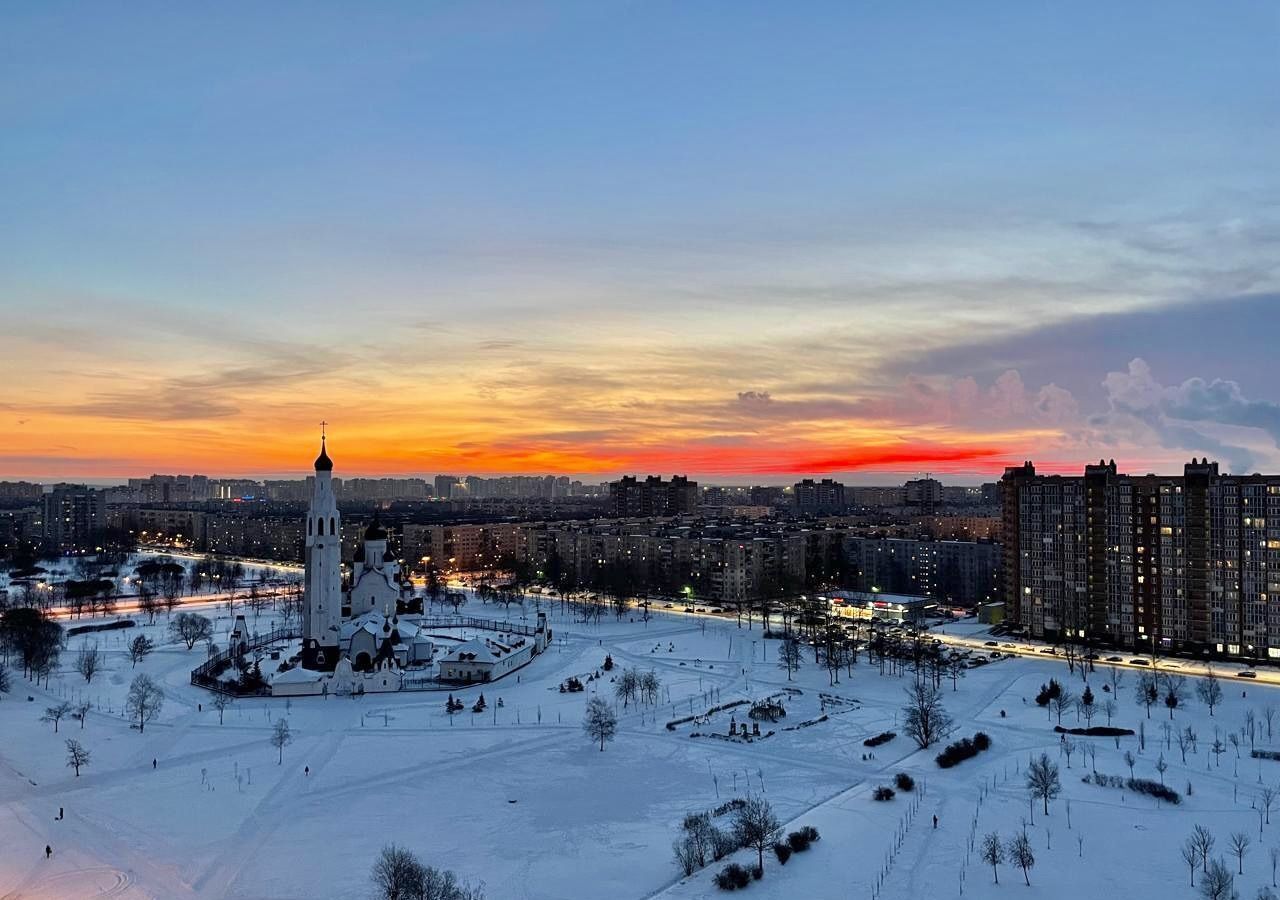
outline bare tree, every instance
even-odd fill
[[[1148,720],[1151,716],[1151,708],[1159,699],[1159,685],[1155,675],[1144,671],[1139,675],[1135,690],[1135,699],[1139,705],[1145,706]]]
[[[941,692],[938,687],[926,681],[918,681],[906,688],[907,704],[903,707],[904,723],[904,730],[917,744],[922,749],[926,749],[933,744],[945,738],[953,729],[953,721],[943,705]]]
[[[994,882],[998,885],[998,865],[1004,861],[1004,847],[999,836],[996,832],[990,832],[984,836],[981,848],[981,857],[984,862],[992,866]]]
[[[57,734],[59,725],[61,719],[71,712],[72,704],[64,701],[53,706],[46,707],[43,715],[41,716],[40,721],[52,723]]]
[[[1195,888],[1195,870],[1200,863],[1200,858],[1199,849],[1192,837],[1188,837],[1183,843],[1180,850],[1182,860],[1189,866],[1190,878],[1190,887]]]
[[[164,696],[162,690],[148,675],[139,674],[132,680],[126,700],[126,710],[132,719],[136,719],[141,734],[145,732],[145,725],[158,715],[163,705]]]
[[[1131,751],[1126,750],[1124,754],[1123,759],[1130,771],[1131,780],[1134,776],[1134,767],[1136,763],[1136,759]]]
[[[778,667],[783,668],[787,671],[788,681],[792,680],[793,673],[798,669],[801,662],[801,652],[799,642],[793,638],[785,638],[777,651]]]
[[[1222,860],[1218,859],[1213,861],[1206,869],[1201,883],[1200,890],[1201,897],[1205,900],[1231,900],[1235,897],[1234,882],[1234,876]]]
[[[213,624],[207,617],[194,613],[179,613],[170,624],[171,635],[176,639],[185,643],[187,650],[191,650],[196,642],[213,637]]]
[[[624,702],[624,710],[628,707],[630,702],[638,698],[640,687],[640,676],[634,668],[627,668],[618,675],[614,683],[614,691],[616,698]]]
[[[1201,860],[1203,870],[1207,875],[1209,856],[1215,844],[1215,839],[1210,831],[1202,825],[1195,825],[1188,841],[1194,844]]]
[[[1112,694],[1118,696],[1118,692],[1124,681],[1124,673],[1115,665],[1109,667],[1108,676],[1108,681],[1110,685]]]
[[[1251,844],[1251,838],[1244,832],[1233,832],[1230,836],[1228,845],[1232,853],[1237,856],[1238,862],[1238,874],[1243,874],[1243,859]]]
[[[153,641],[146,636],[140,634],[133,638],[128,647],[127,652],[133,668],[148,655],[151,653],[155,646]]]
[[[383,848],[373,866],[371,876],[378,900],[416,900],[424,895],[424,873],[422,865],[411,851],[394,844],[388,844]]]
[[[69,739],[65,741],[67,752],[67,759],[66,766],[74,769],[76,778],[80,776],[80,768],[89,764],[90,760],[90,752],[77,741],[73,739]]]
[[[80,723],[81,730],[83,731],[88,712],[92,710],[92,704],[87,701],[83,700],[76,705],[72,714],[73,718],[77,719]]]
[[[271,745],[278,750],[278,765],[282,765],[283,753],[283,749],[292,742],[293,738],[287,718],[282,717],[276,720],[274,728],[270,739]]]
[[[1106,715],[1108,727],[1112,724],[1112,719],[1117,711],[1117,704],[1111,697],[1104,699],[1100,706],[1101,710]]]
[[[76,671],[84,677],[86,683],[91,683],[93,677],[99,669],[103,661],[103,656],[96,643],[91,645],[82,645],[77,655],[76,664]]]
[[[1277,799],[1277,793],[1276,789],[1270,786],[1265,786],[1259,791],[1258,800],[1260,805],[1264,812],[1265,824],[1270,824],[1270,813],[1274,806]]]
[[[1272,887],[1276,887],[1277,872],[1277,868],[1280,863],[1280,847],[1273,846],[1268,849],[1269,860],[1271,865],[1272,881]]]
[[[1267,704],[1263,710],[1263,717],[1266,723],[1267,729],[1267,734],[1268,742],[1271,742],[1273,731],[1273,723],[1277,713],[1277,708],[1271,704]]]
[[[1164,775],[1168,768],[1168,764],[1165,759],[1163,753],[1160,753],[1155,767],[1159,775],[1161,784],[1164,785]]]
[[[232,704],[234,698],[231,695],[219,692],[215,694],[212,704],[219,714],[219,725],[223,724],[225,710]]]
[[[599,697],[593,697],[588,702],[585,711],[583,725],[584,731],[600,744],[600,749],[602,753],[606,742],[614,739],[617,729],[617,718],[607,701]]]
[[[1025,832],[1019,831],[1009,841],[1007,847],[1008,856],[1011,862],[1019,866],[1023,870],[1025,883],[1030,887],[1029,870],[1035,865],[1035,859],[1030,842]]]
[[[1062,715],[1066,711],[1070,710],[1075,705],[1076,697],[1069,688],[1062,686],[1056,696],[1053,697],[1050,702],[1053,710],[1056,715],[1058,724],[1061,724]]]
[[[756,849],[758,854],[758,867],[763,873],[763,860],[764,850],[776,840],[781,829],[781,825],[768,801],[760,797],[748,797],[736,812],[733,825],[734,834],[741,846]]]
[[[1188,728],[1178,732],[1175,739],[1181,753],[1183,765],[1187,762],[1186,756],[1188,749],[1192,747],[1191,730],[1188,726]]]
[[[1031,761],[1028,765],[1026,783],[1028,790],[1034,798],[1043,799],[1044,813],[1048,815],[1048,802],[1060,794],[1061,786],[1058,766],[1050,760],[1047,754],[1042,753],[1039,758]]]
[[[1201,702],[1207,706],[1212,718],[1216,706],[1223,701],[1223,690],[1219,681],[1211,666],[1205,677],[1199,680],[1196,685],[1196,693]]]
[[[656,705],[661,691],[661,680],[655,671],[652,669],[639,675],[639,692],[641,701],[649,705]]]

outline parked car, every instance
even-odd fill
[[[1123,662],[1122,657],[1116,656],[1110,656],[1112,657],[1107,657],[1106,662],[1116,663]]]
[[[1237,673],[1237,677],[1244,678],[1256,678],[1258,674],[1254,671],[1250,670],[1244,670]]]
[[[998,642],[994,641],[987,641],[983,646],[992,647],[997,647],[999,646]]]
[[[1141,658],[1136,658],[1129,660],[1132,665],[1144,666],[1148,666],[1151,664],[1148,660]]]

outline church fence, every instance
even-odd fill
[[[240,655],[279,642],[300,638],[300,630],[291,628],[280,628],[265,634],[257,633],[250,635],[249,639],[211,656],[191,672],[191,684],[218,692],[241,696],[247,694],[218,679],[218,675]],[[260,693],[269,694],[269,688]]]
[[[449,628],[466,627],[533,637],[537,632],[536,626],[516,623],[506,621],[463,616],[446,616],[440,617],[422,616],[418,626],[424,629],[437,628]]]

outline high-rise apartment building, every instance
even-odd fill
[[[610,483],[609,489],[611,514],[616,517],[623,518],[678,515],[691,512],[697,508],[699,500],[698,484],[682,476],[673,476],[669,482],[664,482],[659,476],[648,476],[643,482],[632,476],[625,476],[620,480]]]
[[[1083,476],[1038,476],[1031,462],[1007,469],[1003,481],[1004,592],[1016,618],[1038,637],[1068,637],[1151,652],[1203,652],[1238,657],[1280,658],[1280,475],[1221,475],[1215,462],[1191,461],[1180,476],[1119,474],[1113,460],[1087,466]]]
[[[797,513],[819,515],[836,514],[844,511],[846,504],[844,484],[828,478],[816,482],[812,479],[804,479],[793,486],[793,499]]]
[[[53,485],[52,490],[42,496],[41,523],[43,541],[46,548],[59,553],[92,548],[107,525],[105,492],[83,485],[65,484]]]

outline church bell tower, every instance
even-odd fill
[[[302,625],[303,644],[301,662],[303,668],[332,672],[338,662],[339,630],[342,602],[341,561],[341,523],[332,482],[333,464],[326,451],[326,439],[322,429],[322,447],[314,465],[315,471],[313,491],[307,516],[305,546],[305,580]]]

